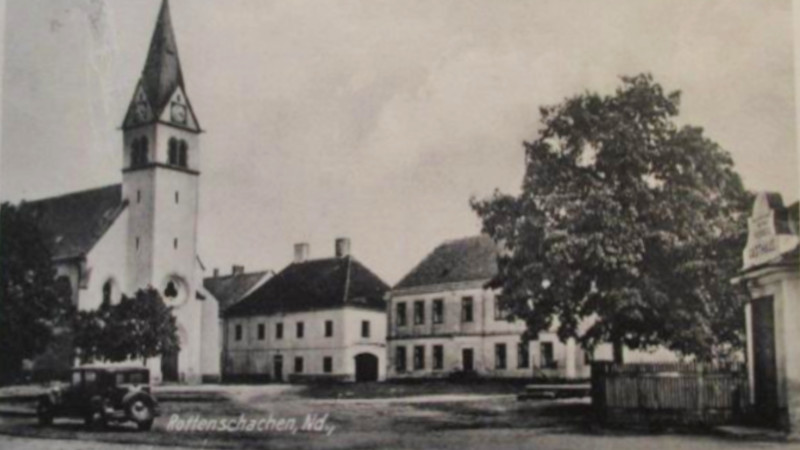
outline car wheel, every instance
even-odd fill
[[[52,404],[48,401],[39,401],[37,408],[37,415],[38,421],[40,425],[45,426],[51,425],[53,421],[53,417],[54,413]]]
[[[143,431],[151,429],[154,418],[154,412],[151,404],[143,399],[139,398],[132,401],[128,408],[128,415],[136,424],[139,430],[143,430]]]

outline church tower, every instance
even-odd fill
[[[163,357],[160,363],[164,380],[185,380],[200,364],[199,336],[193,336],[201,331],[202,309],[196,294],[201,277],[196,273],[199,164],[199,137],[201,130],[187,94],[179,59],[168,0],[163,0],[144,67],[122,125],[123,141],[123,198],[127,200],[128,218],[126,245],[126,269],[125,292],[132,294],[137,290],[151,286],[158,289],[167,304],[172,307],[177,319],[181,344],[180,354]]]

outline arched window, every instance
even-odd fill
[[[142,136],[140,143],[141,161],[141,165],[145,165],[148,163],[149,143],[148,139],[146,136]]]
[[[131,147],[131,167],[137,167],[139,164],[140,155],[139,148],[139,140],[135,138],[132,142]]]
[[[174,138],[170,138],[168,145],[168,164],[173,165],[178,165],[178,141]]]
[[[110,279],[103,284],[102,289],[102,304],[111,304],[112,299],[112,295],[113,287]]]
[[[147,137],[143,136],[134,140],[131,145],[132,149],[131,156],[131,167],[140,167],[148,163],[148,141]]]
[[[188,163],[188,145],[185,140],[181,140],[179,147],[179,160],[178,165],[182,167],[187,167]]]

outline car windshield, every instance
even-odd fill
[[[135,373],[130,373],[128,377],[128,381],[131,383],[137,384],[145,382],[145,378],[144,373],[140,372],[133,372]]]

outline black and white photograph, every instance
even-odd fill
[[[798,0],[0,0],[0,448],[37,450],[164,449],[800,449],[800,193],[797,124]]]

